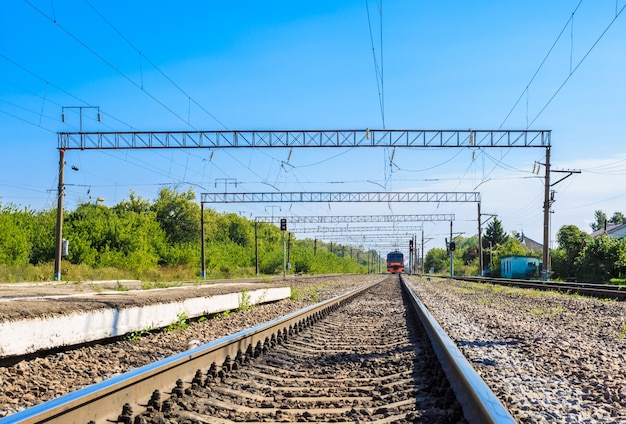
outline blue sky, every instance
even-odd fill
[[[587,232],[595,210],[626,212],[626,189],[622,183],[626,170],[626,107],[625,0],[573,1],[324,1],[216,2],[7,0],[0,5],[0,126],[3,130],[0,184],[0,201],[43,210],[55,207],[58,168],[57,131],[79,131],[78,109],[66,109],[66,123],[61,122],[61,107],[99,106],[103,122],[97,122],[95,110],[83,109],[84,131],[255,129],[526,129],[552,129],[552,169],[578,169],[583,172],[556,185],[551,227],[553,236],[562,225],[573,224]],[[481,191],[483,212],[497,214],[507,231],[517,231],[541,242],[543,181],[532,173],[534,161],[544,162],[544,149],[396,149],[379,149],[209,150],[97,151],[69,152],[66,156],[66,208],[101,197],[109,207],[128,197],[130,190],[145,198],[155,198],[162,187],[193,188],[198,194],[207,191],[347,191]],[[455,213],[454,231],[469,236],[476,233],[476,204],[302,204],[280,205],[215,205],[250,217],[274,214],[319,215]],[[432,246],[441,246],[450,223],[426,224],[424,228]]]

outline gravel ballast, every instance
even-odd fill
[[[540,291],[511,288],[489,284],[471,283],[442,279],[422,280],[412,277],[408,280],[424,303],[479,373],[516,419],[522,423],[626,423],[626,303]]]
[[[626,423],[626,303],[528,290],[513,289],[487,284],[468,283],[444,279],[422,280],[416,277],[406,277],[424,303],[519,423]],[[311,281],[295,281],[289,284],[297,289],[294,299],[256,306],[245,311],[235,312],[201,322],[191,322],[188,328],[176,328],[171,331],[141,334],[111,343],[93,345],[5,364],[0,367],[0,418],[15,412],[184,350],[191,344],[208,342],[299,309],[315,301],[324,300],[385,276],[341,276]]]

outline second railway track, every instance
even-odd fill
[[[439,344],[432,348],[427,334],[412,310],[411,295],[403,295],[398,277],[394,276],[359,292],[357,296],[346,296],[308,308],[303,316],[292,314],[253,329],[232,336],[123,375],[14,415],[12,422],[53,422],[98,423],[103,422],[146,423],[304,422],[423,422],[427,423],[464,422],[479,402],[471,394],[456,400],[460,390],[466,389],[457,382],[467,377],[450,373],[451,364],[447,362],[445,374],[437,358],[450,357]],[[455,382],[454,391],[447,381],[452,374]]]

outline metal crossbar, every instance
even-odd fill
[[[552,130],[398,130],[363,129],[359,130],[273,130],[171,131],[154,132],[147,131],[115,132],[58,132],[58,148],[66,150],[173,148],[281,148],[304,147],[412,147],[476,147],[485,148],[550,147]]]

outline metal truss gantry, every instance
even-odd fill
[[[202,250],[201,255],[203,279],[205,274],[204,217],[204,203],[271,203],[336,202],[384,202],[388,203],[397,202],[475,202],[480,204],[480,193],[476,192],[311,192],[267,192],[263,193],[201,193],[201,206]],[[283,276],[285,276],[285,267],[283,267]],[[452,230],[452,221],[449,222]]]
[[[303,228],[293,228],[289,231],[300,234],[311,233],[353,233],[351,232],[372,233],[380,232],[389,233],[406,233],[420,231],[424,228],[421,226],[402,226],[396,227],[388,226],[380,227],[382,226],[368,227],[360,226],[358,227],[321,227],[313,228],[315,227]]]
[[[113,149],[191,148],[279,148],[302,147],[412,147],[430,148],[435,147],[477,147],[482,148],[549,147],[551,140],[551,130],[400,130],[359,129],[355,130],[270,130],[174,131],[86,132],[58,132],[58,148],[66,150]]]
[[[376,215],[332,216],[261,216],[254,219],[259,222],[273,223],[278,222],[282,219],[287,219],[288,222],[295,224],[322,223],[326,224],[339,223],[367,223],[376,222],[374,223],[387,222],[393,223],[402,222],[424,222],[447,221],[455,221],[455,214],[421,214],[419,215]]]
[[[234,148],[312,148],[329,147],[352,148],[356,147],[445,148],[546,148],[544,195],[544,237],[543,268],[547,276],[549,259],[550,164],[551,130],[392,130],[370,129],[344,130],[258,130],[192,131],[135,131],[83,132],[82,127],[80,132],[58,132],[59,167],[57,221],[55,248],[54,280],[61,280],[62,235],[64,184],[64,155],[67,150],[103,150],[171,148],[178,149],[201,148],[213,149]]]
[[[445,202],[480,202],[480,192],[475,192],[267,192],[263,193],[201,193],[201,203],[292,203],[331,202],[356,202],[360,203],[367,202],[432,202],[436,203]]]

